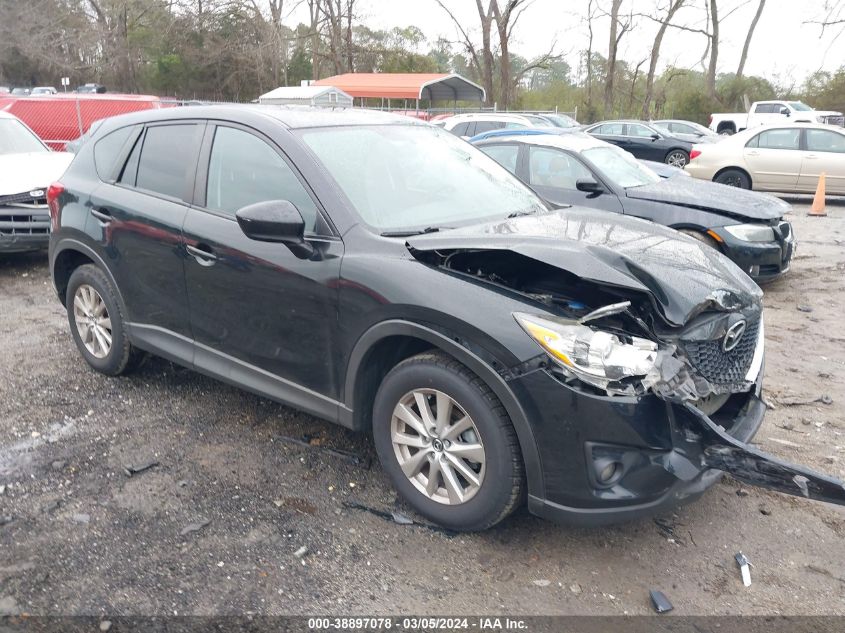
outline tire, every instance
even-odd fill
[[[664,162],[669,165],[682,169],[688,164],[690,159],[689,154],[685,150],[679,149],[673,149],[667,153]]]
[[[695,239],[705,244],[718,251],[720,251],[718,244],[715,239],[703,232],[692,229],[679,229],[679,232]]]
[[[125,333],[124,320],[115,289],[103,271],[94,265],[88,264],[79,267],[71,274],[66,291],[66,306],[71,333],[80,352],[90,366],[98,372],[111,376],[116,376],[124,373],[131,369],[140,355],[131,345]],[[96,331],[91,322],[92,317],[87,315],[95,315],[100,329]],[[110,337],[110,344],[106,350],[102,342],[109,339],[105,338],[104,330]]]
[[[429,352],[412,357],[398,364],[384,378],[376,395],[373,411],[374,442],[381,464],[399,493],[417,512],[438,525],[457,531],[474,531],[489,528],[505,518],[524,501],[525,489],[524,467],[516,433],[504,408],[490,388],[477,376],[456,360],[441,352]],[[426,418],[420,412],[418,396],[426,402],[434,424],[439,403],[450,400],[450,420],[453,430],[467,429],[451,436],[445,423],[437,433],[429,433],[427,438],[397,414],[402,404],[411,412],[416,426]],[[418,473],[406,475],[401,459],[409,473],[415,473],[414,463],[420,464]],[[403,444],[409,437],[420,446],[414,447]],[[463,474],[469,469],[476,480],[475,484]],[[430,486],[432,470],[436,467],[434,486]],[[455,493],[456,483],[464,491],[460,497]],[[476,461],[459,456],[469,452]],[[394,443],[394,434],[405,439]],[[463,467],[454,467],[456,458]],[[423,459],[413,460],[419,453]]]
[[[738,169],[726,169],[718,174],[714,179],[714,182],[729,186],[751,190],[751,181],[749,177],[745,172]]]

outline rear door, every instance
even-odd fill
[[[139,334],[168,331],[190,338],[188,307],[184,276],[184,251],[181,231],[192,193],[198,153],[205,123],[193,121],[170,121],[129,129],[121,161],[112,176],[92,193],[89,226],[95,228],[94,234],[99,233],[100,252],[113,274],[127,309],[126,319]],[[104,143],[121,141],[121,136],[116,132],[101,139],[95,147],[95,161]]]
[[[798,190],[812,192],[816,190],[821,172],[826,173],[826,191],[831,194],[838,195],[845,195],[845,134],[836,131],[809,128],[804,131],[805,136]]]
[[[189,211],[183,228],[189,255],[185,267],[193,333],[197,343],[195,366],[243,383],[257,385],[256,389],[322,416],[333,417],[339,391],[334,376],[334,359],[338,332],[337,292],[343,243],[332,231],[312,192],[279,146],[256,130],[228,123],[210,124],[202,148],[194,205]],[[254,241],[241,232],[234,213],[244,206],[267,200],[288,200],[298,208],[306,222],[306,238],[317,250],[310,259],[299,259],[284,244]]]
[[[622,123],[604,123],[588,129],[588,133],[602,140],[624,148],[629,138],[625,135],[625,125]]]
[[[752,179],[754,189],[789,192],[796,190],[803,159],[803,154],[800,149],[801,128],[771,128],[761,132],[748,141],[743,150],[744,161]]]

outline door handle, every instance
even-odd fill
[[[818,156],[814,154],[809,154],[804,156],[807,159],[814,160],[818,158]]]
[[[211,251],[210,247],[203,245],[197,247],[189,245],[186,245],[187,252],[194,257],[199,264],[205,266],[212,266],[218,259],[216,255]]]
[[[756,151],[749,151],[748,153],[747,151],[747,155],[752,156],[756,156],[760,154]]]
[[[103,224],[109,224],[113,219],[111,215],[108,211],[95,209],[90,209],[90,214]]]

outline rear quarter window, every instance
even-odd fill
[[[94,161],[96,171],[100,179],[106,181],[113,180],[118,167],[117,162],[123,154],[124,147],[129,140],[138,130],[138,126],[129,126],[113,131],[97,141],[94,147]]]

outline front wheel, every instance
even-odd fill
[[[689,154],[683,150],[677,149],[669,152],[665,159],[665,163],[676,168],[683,169],[689,161]]]
[[[751,181],[747,174],[737,169],[728,169],[718,174],[714,179],[714,182],[743,189],[751,189]]]
[[[443,527],[463,531],[486,529],[507,517],[522,500],[524,493],[524,468],[516,433],[503,406],[485,383],[462,364],[442,353],[424,353],[403,361],[388,373],[378,390],[373,411],[374,443],[382,465],[397,490],[417,512]]]

